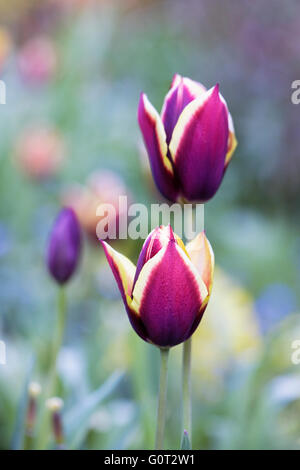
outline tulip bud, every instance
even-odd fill
[[[199,234],[196,238],[185,247],[182,241],[173,231],[171,226],[165,227],[161,226],[151,232],[143,245],[136,268],[125,256],[120,254],[102,240],[102,244],[108,261],[117,283],[131,324],[141,338],[160,347],[171,347],[187,340],[193,333],[199,324],[205,310],[211,290],[214,260],[212,249],[204,233]]]
[[[62,399],[58,397],[52,397],[46,401],[46,406],[51,413],[51,415],[52,429],[56,444],[60,447],[61,447],[64,441],[63,426],[61,413],[64,403]]]
[[[162,195],[171,201],[175,202],[183,199],[192,202],[205,202],[214,196],[222,181],[227,166],[232,156],[237,144],[235,137],[233,122],[224,99],[220,94],[218,85],[207,91],[204,86],[187,78],[175,74],[170,90],[166,96],[160,116],[144,94],[141,94],[138,112],[138,120],[150,162],[154,180]]]
[[[72,209],[68,208],[62,209],[57,218],[52,229],[48,250],[48,268],[52,276],[59,284],[63,284],[68,281],[75,271],[78,263],[81,249],[81,240],[79,223],[75,214]]]

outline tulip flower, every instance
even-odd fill
[[[233,122],[226,103],[219,91],[218,85],[208,90],[201,84],[176,74],[173,79],[170,90],[165,98],[160,116],[144,93],[141,94],[138,111],[138,120],[150,162],[153,177],[158,188],[164,197],[173,202],[183,200],[204,203],[213,197],[219,187],[237,144],[234,129]]]
[[[191,336],[199,324],[205,310],[211,290],[214,261],[214,256],[209,242],[203,231],[185,247],[181,239],[175,234],[170,225],[166,227],[158,227],[150,233],[143,246],[136,266],[127,258],[109,246],[106,242],[102,241],[106,256],[119,288],[131,325],[141,338],[162,348],[169,348],[185,341]]]
[[[48,385],[46,391],[46,397],[49,398],[55,394],[56,388],[56,369],[57,359],[63,340],[66,321],[67,307],[65,288],[67,282],[75,272],[79,260],[81,249],[81,236],[79,223],[74,211],[70,208],[63,208],[60,212],[55,222],[51,232],[47,256],[48,268],[52,276],[58,284],[57,297],[57,312],[56,323],[54,322],[52,346],[50,353],[48,375]],[[41,449],[45,448],[47,444],[48,434],[46,414],[43,414],[41,422],[37,447]]]
[[[55,222],[51,233],[48,254],[48,268],[54,279],[61,285],[67,282],[76,270],[80,254],[81,244],[80,230],[79,223],[75,214],[71,208],[63,208],[59,214]]]

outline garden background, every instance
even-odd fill
[[[5,449],[22,447],[23,417],[27,381],[34,380],[44,384],[56,313],[56,287],[46,268],[45,255],[49,231],[62,204],[76,201],[77,195],[95,181],[100,200],[108,202],[125,189],[132,201],[148,204],[159,201],[146,161],[136,117],[140,92],[144,90],[158,110],[175,72],[201,82],[209,88],[218,82],[233,117],[239,144],[219,192],[205,207],[205,230],[214,249],[217,267],[211,302],[195,335],[193,347],[193,447],[201,449],[239,449],[300,448],[300,366],[292,363],[292,342],[300,338],[299,304],[300,256],[299,217],[300,132],[299,127],[300,107],[291,103],[291,83],[299,77],[299,53],[300,4],[295,0],[258,2],[234,0],[158,0],[82,1],[78,0],[0,1],[0,78],[6,83],[6,105],[0,105],[0,338],[6,343],[6,365],[0,365],[0,447]],[[59,357],[59,394],[64,400],[63,419],[68,447],[95,449],[153,449],[159,354],[153,346],[145,343],[132,331],[102,250],[93,237],[85,235],[80,268],[68,287],[68,317],[64,344]],[[181,349],[179,345],[171,351],[166,448],[179,448],[181,435],[180,414],[180,389]],[[142,241],[114,241],[115,247],[136,261]],[[83,217],[85,228],[91,222]]]

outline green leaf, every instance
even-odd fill
[[[185,430],[184,430],[181,442],[181,450],[191,450],[191,445],[190,440],[188,434],[189,433]]]
[[[111,394],[118,386],[124,376],[124,372],[117,371],[111,375],[105,383],[100,386],[100,388],[87,395],[81,402],[73,407],[63,418],[68,445],[69,448],[74,449],[80,446],[88,430],[89,420],[101,402]]]

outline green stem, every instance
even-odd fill
[[[192,338],[190,338],[184,342],[183,347],[182,377],[182,389],[183,411],[183,431],[187,430],[190,442],[192,441],[192,425],[191,421],[192,411],[191,386],[191,368]]]
[[[26,450],[30,450],[32,449],[33,441],[33,437],[31,433],[26,432],[24,438],[24,442],[23,449]]]
[[[57,304],[57,315],[55,335],[53,340],[51,358],[49,367],[48,378],[45,389],[44,396],[45,400],[55,395],[57,374],[56,368],[57,364],[57,358],[63,341],[66,319],[66,313],[67,309],[65,289],[63,286],[60,286],[58,291]],[[50,433],[49,418],[47,411],[44,410],[41,421],[40,430],[37,441],[37,448],[42,449],[46,447],[49,433]]]
[[[168,363],[169,349],[170,348],[160,349],[161,357],[160,375],[159,390],[158,404],[157,413],[157,426],[156,433],[155,450],[162,450],[164,441],[165,422],[166,408],[167,386]]]
[[[60,286],[58,291],[57,306],[57,316],[56,333],[54,338],[50,368],[50,372],[49,376],[52,381],[51,383],[52,389],[48,390],[50,391],[50,397],[55,388],[56,370],[56,365],[58,354],[60,350],[63,340],[64,333],[66,320],[66,298],[65,291],[64,287]]]

